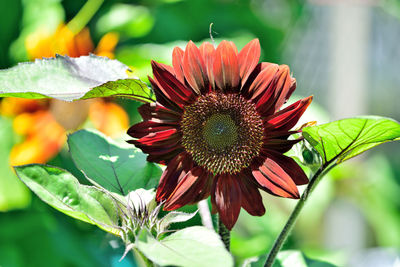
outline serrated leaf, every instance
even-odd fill
[[[125,195],[131,191],[141,188],[148,189],[156,187],[161,174],[161,169],[154,163],[147,162],[146,157],[140,150],[125,142],[117,142],[97,131],[93,130],[81,130],[71,134],[68,138],[69,150],[76,165],[86,176],[92,183],[97,184],[110,191],[119,193]]]
[[[128,73],[130,69],[119,61],[93,55],[83,56],[76,58],[58,55],[54,58],[37,59],[33,62],[29,62],[21,63],[14,67],[8,69],[0,70],[0,96],[9,96],[27,98],[53,98],[68,101],[98,97],[119,96],[127,96],[136,100],[144,102],[152,102],[152,95],[151,91],[145,83],[138,78],[130,79]]]
[[[107,194],[92,186],[81,185],[73,175],[66,171],[59,168],[45,165],[34,164],[20,166],[14,167],[19,178],[40,198],[49,205],[71,217],[96,225],[106,231],[117,235],[119,234],[118,223],[119,218],[117,206],[111,198]]]
[[[339,163],[356,156],[365,151],[383,143],[400,139],[400,124],[392,119],[375,116],[360,117],[345,119],[332,122],[317,126],[307,127],[303,129],[303,136],[317,151],[321,155],[324,164],[332,162],[336,160]]]
[[[199,266],[218,267],[228,267],[233,266],[233,259],[229,252],[226,249],[218,234],[202,226],[196,226],[192,227],[189,227],[174,233],[159,242],[149,233],[139,238],[136,243],[138,249],[148,258],[155,263],[161,266],[186,266],[195,267]]]

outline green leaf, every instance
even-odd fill
[[[192,213],[181,212],[177,211],[173,211],[171,212],[170,212],[161,219],[159,224],[158,227],[158,231],[157,231],[159,234],[164,232],[164,231],[168,229],[169,225],[173,223],[184,222],[189,220],[194,217],[197,213],[197,211]]]
[[[233,266],[233,259],[229,252],[225,248],[223,243],[218,235],[213,231],[201,226],[195,226],[180,230],[160,241],[153,238],[151,234],[147,233],[138,240],[136,244],[138,249],[148,258],[155,263],[162,266],[187,266],[194,267],[199,266],[218,267]]]
[[[33,62],[29,62],[21,63],[14,67],[0,71],[0,96],[10,96],[26,98],[45,98],[49,97],[67,101],[71,101],[79,99],[85,99],[97,97],[122,96],[126,96],[142,102],[153,102],[151,91],[146,84],[137,78],[130,79],[128,73],[130,69],[119,61],[93,55],[72,58],[58,55],[56,58],[51,58],[37,59]]]
[[[92,183],[97,184],[108,190],[125,195],[129,192],[141,188],[150,189],[156,187],[161,174],[161,169],[155,164],[146,161],[146,155],[133,146],[125,142],[117,142],[107,137],[98,131],[81,130],[71,134],[68,138],[68,142],[71,155],[76,165]]]
[[[300,251],[294,250],[283,251],[279,252],[277,257],[272,267],[334,267],[336,266],[330,263],[309,258]],[[262,255],[262,256],[250,258],[245,260],[242,265],[242,267],[263,267],[267,258],[267,255]]]
[[[365,151],[383,143],[391,141],[400,140],[400,124],[392,119],[375,116],[367,116],[365,117],[359,117],[340,120],[317,126],[307,127],[303,129],[303,136],[317,151],[321,155],[324,164],[328,164],[336,160],[339,163],[356,156]]]
[[[96,225],[106,231],[117,235],[119,234],[118,223],[119,218],[117,206],[111,198],[107,194],[92,186],[81,185],[73,175],[66,171],[55,167],[37,164],[31,164],[14,167],[18,176],[35,194],[45,202],[56,209],[76,219]]]
[[[335,265],[329,263],[311,259],[305,256],[302,252],[294,250],[289,250],[287,251],[283,251],[278,254],[276,264],[274,264],[274,267],[327,267],[335,267]]]

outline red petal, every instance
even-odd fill
[[[204,60],[205,65],[207,70],[208,79],[209,79],[210,86],[214,86],[214,81],[215,81],[212,67],[215,50],[214,46],[211,43],[207,42],[203,42],[199,48],[201,54]]]
[[[212,201],[218,211],[221,220],[228,229],[231,230],[236,222],[238,218],[240,212],[241,204],[241,190],[237,181],[237,177],[226,174],[222,174],[213,178],[216,179],[214,192],[212,195]]]
[[[251,84],[248,90],[248,94],[249,94],[251,99],[258,101],[261,97],[268,99],[272,97],[274,91],[271,85],[279,68],[280,67],[276,64],[265,64],[263,69],[257,76]]]
[[[259,60],[261,51],[260,44],[258,39],[255,39],[250,42],[242,49],[238,55],[239,72],[240,74],[242,87],[245,84],[248,78],[254,69],[257,65]]]
[[[166,107],[171,110],[178,112],[181,112],[182,110],[177,104],[166,96],[160,88],[160,87],[159,83],[155,80],[153,80],[149,75],[148,78],[152,86],[152,89],[156,97],[157,103],[161,104],[162,106]]]
[[[147,135],[135,141],[137,142],[137,143],[145,145],[149,145],[149,146],[153,145],[157,145],[157,143],[172,139],[174,139],[180,136],[177,129],[173,128],[171,129],[159,132],[151,132]]]
[[[189,170],[193,168],[193,162],[190,156],[185,152],[178,155],[169,162],[167,167],[161,176],[159,185],[157,189],[156,197],[156,201],[159,202],[167,199],[182,179],[187,174]]]
[[[271,130],[276,130],[281,131],[288,130],[294,127],[302,115],[310,104],[313,98],[312,96],[305,98],[296,102],[282,110],[276,113],[266,120],[264,126],[266,131]]]
[[[141,138],[151,133],[164,131],[172,129],[176,129],[175,126],[168,124],[151,121],[143,121],[143,122],[135,124],[128,129],[127,134],[135,138]]]
[[[164,210],[174,210],[186,205],[189,204],[195,203],[194,200],[199,193],[203,190],[207,183],[208,179],[208,173],[204,171],[201,167],[197,166],[190,170],[182,179],[175,189],[169,197],[166,202],[164,206]]]
[[[256,169],[252,171],[253,175],[256,180],[263,188],[272,193],[279,196],[290,198],[299,198],[299,193],[295,183],[294,182],[281,166],[270,158],[266,158],[263,164]]]
[[[268,90],[272,90],[272,97],[270,96],[263,95],[257,103],[257,109],[261,115],[266,116],[275,112],[286,102],[288,98],[296,88],[296,84],[295,79],[290,76],[290,71],[288,66],[284,65],[279,65],[279,71],[275,74],[274,81]]]
[[[206,93],[208,90],[209,83],[208,78],[206,66],[202,56],[199,49],[191,40],[187,45],[185,51],[183,61],[183,68],[184,74],[186,79],[189,84],[197,94]]]
[[[285,173],[287,173],[295,183],[297,185],[303,185],[308,183],[309,181],[306,175],[303,170],[296,162],[296,161],[291,158],[284,155],[278,152],[270,150],[263,150],[261,153],[266,157],[270,158],[272,160],[282,168]]]
[[[184,52],[181,48],[177,47],[175,47],[173,51],[172,58],[172,63],[174,71],[177,78],[182,84],[185,84],[183,69],[182,68],[183,64],[183,60]]]
[[[142,105],[138,109],[138,111],[144,120],[151,120],[156,121],[158,118],[160,122],[172,124],[178,124],[181,119],[181,114],[175,111],[165,107],[157,103],[150,103]]]
[[[171,151],[166,153],[161,154],[155,153],[149,154],[147,158],[147,161],[161,164],[166,165],[174,158],[179,154],[183,152],[185,150],[181,147],[178,147]]]
[[[198,195],[194,197],[193,203],[199,202],[199,201],[204,199],[208,197],[210,195],[212,187],[213,181],[213,176],[207,172],[207,173],[204,174],[207,175],[206,181],[207,181],[203,188],[199,193]]]
[[[177,104],[181,108],[185,105],[187,105],[194,101],[195,97],[193,91],[189,89],[180,82],[166,67],[166,65],[162,64],[152,61],[152,65],[153,71],[154,76],[159,88],[166,97],[173,102]]]
[[[293,146],[295,144],[302,140],[301,138],[293,140],[279,139],[273,139],[267,138],[269,139],[264,139],[263,148],[266,149],[267,149],[280,152],[281,153],[285,153],[290,150]]]
[[[214,55],[213,67],[213,71],[216,85],[220,90],[229,92],[236,91],[238,88],[240,80],[238,63],[237,50],[234,44],[230,42],[223,40],[217,48]]]
[[[172,140],[167,140],[161,143],[161,144],[149,146],[137,142],[137,140],[130,140],[127,142],[135,145],[135,146],[139,148],[145,153],[149,154],[150,158],[165,159],[172,159],[171,154],[176,155],[176,152],[182,151],[183,149],[179,142],[179,139],[170,139]],[[152,160],[148,159],[148,161],[150,161],[154,162],[156,160]]]
[[[272,138],[287,139],[290,135],[295,134],[300,132],[298,131],[284,131],[286,130],[280,131],[271,131],[271,129],[267,129],[265,132],[265,136],[272,139]],[[266,124],[266,122],[263,123]]]
[[[238,178],[239,185],[240,183],[241,195],[241,204],[244,209],[251,215],[256,216],[261,216],[265,214],[265,208],[263,204],[261,195],[259,191],[255,182],[253,182],[254,179],[250,173],[250,175]]]

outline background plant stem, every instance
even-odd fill
[[[230,230],[228,230],[221,220],[218,214],[218,232],[227,250],[230,251]]]
[[[275,241],[271,250],[263,267],[271,267],[278,253],[282,247],[289,234],[295,223],[306,201],[313,190],[319,182],[324,175],[326,173],[336,165],[334,164],[325,164],[321,166],[311,179],[310,182],[300,198],[290,216],[283,229]]]
[[[104,0],[88,0],[81,9],[78,13],[67,25],[68,28],[75,34],[79,33],[85,26],[90,20],[98,10],[102,4]]]
[[[207,199],[203,199],[205,200],[201,200],[198,204],[199,213],[202,221],[202,224],[206,227],[211,230],[214,230],[212,219],[208,204]]]

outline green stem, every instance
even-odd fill
[[[104,0],[88,0],[73,19],[67,24],[67,27],[75,34],[79,33],[87,24],[101,6]]]
[[[198,202],[198,209],[201,219],[203,226],[204,226],[211,230],[215,231],[213,225],[212,217],[210,212],[207,199],[205,199]]]
[[[326,173],[336,165],[334,164],[328,164],[324,164],[314,175],[311,179],[310,182],[300,198],[290,216],[283,229],[275,241],[271,250],[263,267],[271,267],[278,253],[282,247],[287,237],[294,225],[306,201],[311,193],[324,175]],[[328,165],[330,166],[327,168]]]
[[[228,230],[221,220],[219,216],[218,217],[218,232],[227,250],[230,251],[230,230]]]

